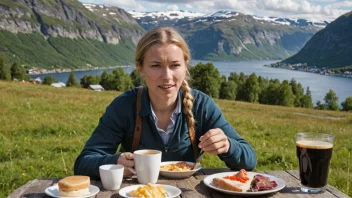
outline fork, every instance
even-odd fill
[[[192,169],[190,170],[194,170],[196,168],[197,164],[198,163],[199,163],[205,152],[202,150],[200,150],[199,157],[198,157],[193,165]]]

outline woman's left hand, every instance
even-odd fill
[[[227,153],[229,149],[230,145],[228,138],[220,128],[215,128],[217,129],[212,129],[208,131],[202,136],[199,138],[200,142],[198,146],[200,148],[204,151],[205,151],[211,154],[220,154]]]

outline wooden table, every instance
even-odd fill
[[[182,190],[181,198],[188,198],[207,197],[216,198],[239,197],[222,193],[207,187],[202,181],[207,176],[216,173],[229,171],[229,169],[202,169],[190,178],[179,180],[170,179],[159,177],[158,184],[166,184],[178,187]],[[286,187],[279,192],[256,197],[267,198],[309,198],[313,197],[318,198],[345,198],[349,197],[335,188],[329,185],[327,186],[327,190],[321,194],[308,194],[300,192],[300,184],[298,171],[267,171],[263,172],[283,179],[286,183]],[[44,192],[46,188],[53,185],[58,182],[60,178],[54,179],[37,179],[30,181],[13,192],[9,197],[12,198],[26,197],[30,198],[49,197]],[[91,184],[98,186],[100,188],[100,192],[94,198],[119,198],[118,190],[114,191],[104,191],[101,182],[92,180]],[[136,178],[124,179],[121,188],[131,185],[138,184]]]

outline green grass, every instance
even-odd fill
[[[29,66],[37,66],[48,69],[57,68],[86,68],[87,64],[100,67],[105,66],[127,65],[133,62],[134,52],[135,47],[133,43],[130,39],[121,38],[119,45],[108,44],[94,39],[84,39],[80,38],[76,39],[72,39],[58,36],[59,37],[50,37],[46,39],[38,33],[26,34],[21,33],[13,34],[7,31],[0,30],[0,57],[3,57],[10,62],[15,62]]]
[[[77,88],[54,88],[49,86],[0,81],[0,181],[0,197],[6,196],[27,182],[36,178],[51,178],[62,177],[73,174],[73,164],[86,141],[96,126],[107,105],[120,93],[111,91],[99,92]],[[329,177],[329,184],[352,197],[352,158],[351,154],[352,148],[352,113],[344,112],[320,111],[311,109],[293,108],[246,103],[234,101],[216,100],[228,120],[234,127],[255,149],[258,157],[257,171],[268,170],[284,170],[297,169],[294,135],[301,131],[313,131],[333,133],[336,137],[334,150]],[[224,163],[215,156],[206,154],[201,162],[204,167],[225,167]],[[335,120],[305,116],[301,114],[330,116],[345,118],[342,120]]]

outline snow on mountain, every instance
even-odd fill
[[[207,14],[202,17],[210,17],[225,18],[230,18],[238,16],[240,13],[232,11],[217,11],[219,12],[211,13]]]
[[[246,15],[241,13],[233,11],[229,11],[223,10],[212,13],[207,13],[207,14],[199,12],[193,12],[181,10],[169,10],[165,11],[145,12],[130,11],[126,11],[134,18],[143,26],[147,24],[152,24],[153,27],[161,24],[168,25],[172,25],[178,21],[178,20],[185,19],[191,20],[196,19],[199,21],[205,21],[220,22],[223,20],[231,21],[235,21],[237,17],[241,15]],[[310,21],[303,19],[298,19],[284,18],[263,16],[247,15],[253,17],[253,19],[264,22],[281,25],[285,25],[299,27],[306,27],[313,26],[323,28],[330,22],[324,21]],[[96,12],[100,9],[106,9],[106,11],[111,11],[108,13],[102,13],[103,16],[116,14],[111,10],[113,7],[109,6],[90,4],[84,3],[83,5],[92,12]]]
[[[161,17],[165,17],[173,20],[173,19],[192,18],[200,17],[204,15],[204,13],[192,12],[180,10],[172,11],[173,10],[169,10],[167,11],[149,12],[144,12],[128,11],[132,16],[133,17],[137,19],[145,17],[157,18]]]
[[[232,11],[216,11],[218,12],[204,14],[204,13],[193,12],[178,10],[174,11],[168,10],[170,11],[143,12],[129,11],[133,18],[136,18],[139,22],[144,24],[147,23],[160,23],[160,19],[165,20],[171,20],[174,22],[181,19],[185,18],[192,19],[198,19],[198,21],[208,21],[219,22],[223,20],[233,21],[239,16],[244,14],[238,12]],[[276,24],[292,26],[301,27],[315,26],[323,28],[329,23],[325,21],[318,21],[314,22],[303,19],[295,19],[274,17],[260,16],[256,16],[252,15],[253,19],[260,21]],[[148,21],[144,21],[147,17]],[[151,19],[155,19],[155,21],[151,21]],[[250,14],[246,16],[251,16]]]
[[[325,21],[314,21],[316,22],[306,20],[304,19],[299,19],[281,18],[275,17],[257,16],[251,16],[255,19],[260,21],[264,21],[277,24],[294,26],[301,27],[311,26],[322,27],[322,28],[326,26],[329,22]]]

